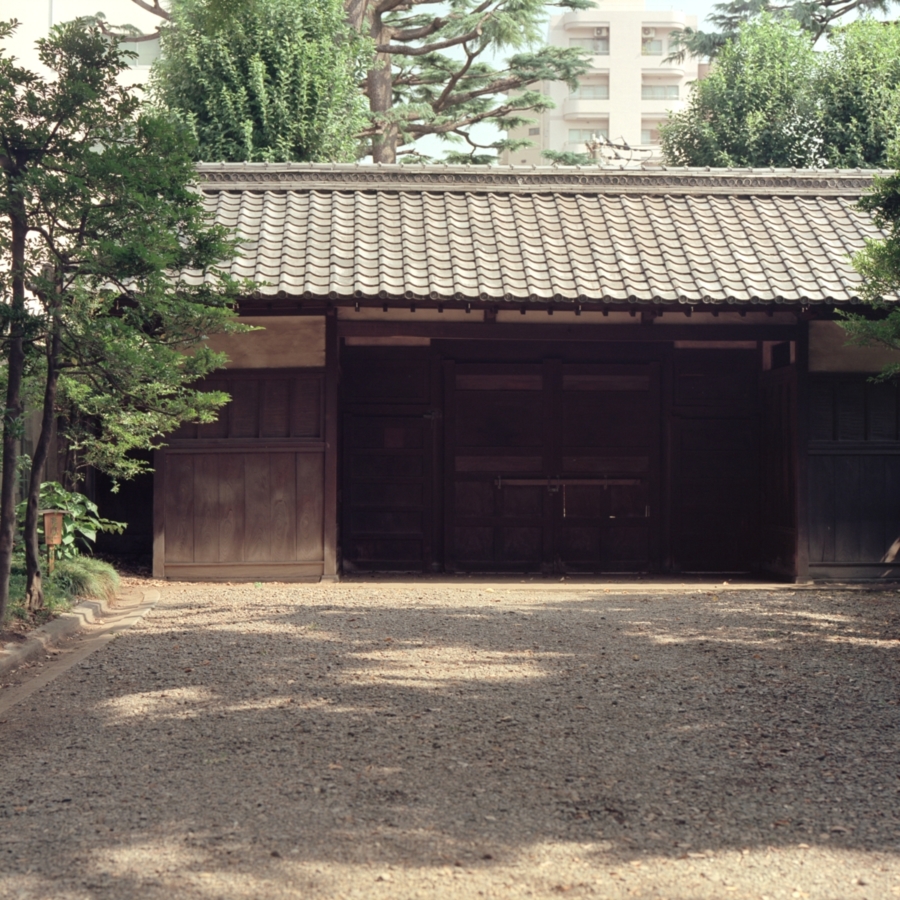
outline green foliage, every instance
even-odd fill
[[[862,298],[876,309],[874,316],[843,312],[842,326],[849,335],[850,342],[859,345],[879,344],[900,351],[900,311],[892,294],[900,293],[900,171],[890,176],[876,178],[872,188],[860,201],[859,207],[873,215],[876,225],[887,233],[883,240],[867,240],[865,248],[854,256],[853,265],[863,278]],[[880,377],[884,379],[900,377],[900,364],[893,364],[884,369]],[[895,153],[890,161],[896,167],[900,167],[900,153]]]
[[[688,108],[672,116],[660,132],[665,160],[672,164],[702,166],[884,167],[900,136],[900,25],[864,19],[831,32],[828,49],[815,53],[795,22],[764,15],[741,26],[736,37],[723,48],[708,77],[694,86]]]
[[[246,330],[236,323],[234,305],[244,286],[223,275],[216,263],[233,256],[237,246],[223,228],[211,227],[197,189],[194,146],[187,128],[166,111],[145,108],[132,89],[118,83],[129,62],[100,27],[81,20],[58,26],[37,45],[47,76],[26,70],[0,50],[0,272],[9,273],[10,291],[0,291],[0,309],[7,327],[8,396],[5,429],[9,435],[22,417],[20,374],[30,375],[43,386],[43,417],[29,482],[25,542],[30,579],[29,602],[40,605],[37,518],[39,475],[47,455],[53,422],[60,414],[79,423],[85,460],[121,478],[135,473],[130,450],[156,446],[162,434],[184,419],[202,420],[227,398],[200,396],[193,383],[223,362],[223,357],[202,349],[190,354],[210,333]],[[15,519],[11,487],[5,475],[0,506],[0,616],[5,599]],[[15,443],[4,443],[4,473],[15,471]]]
[[[481,122],[492,122],[502,129],[530,121],[521,114],[552,108],[552,101],[533,87],[545,81],[562,81],[573,88],[589,66],[586,54],[581,49],[546,46],[544,40],[547,4],[539,0],[453,0],[442,14],[435,14],[429,0],[412,0],[401,5],[389,0],[363,0],[359,17],[360,27],[368,29],[379,55],[366,83],[372,121],[363,134],[376,161],[390,162],[406,153],[415,153],[413,142],[427,135],[436,135],[449,146],[446,162],[491,162],[508,143],[501,140],[482,145],[472,136],[472,127]],[[592,7],[592,0],[563,0],[550,7],[573,9]]]
[[[54,577],[48,577],[45,582],[44,607],[36,613],[28,609],[25,601],[27,576],[24,555],[16,554],[12,561],[9,586],[10,599],[5,616],[0,617],[0,627],[13,620],[40,624],[71,607],[73,598],[68,597],[65,590],[57,584]]]
[[[870,18],[834,31],[829,40],[830,48],[821,55],[814,85],[823,139],[823,155],[828,166],[875,168],[887,167],[892,149],[897,147],[900,136],[900,24],[874,21]]]
[[[347,26],[340,0],[256,0],[243,4],[231,3],[225,15],[203,0],[177,0],[171,7],[171,21],[161,29],[162,57],[154,69],[151,92],[156,103],[177,113],[190,127],[196,138],[198,158],[217,161],[350,161],[356,156],[356,134],[364,125],[364,101],[358,86],[370,57],[368,44]]]
[[[82,557],[61,560],[56,567],[51,580],[65,596],[71,600],[82,598],[99,599],[110,601],[114,599],[119,587],[120,581],[118,574],[110,564],[98,559]]]
[[[130,452],[154,447],[183,421],[210,421],[227,397],[222,393],[203,394],[191,386],[225,359],[201,347],[209,333],[241,330],[232,311],[242,286],[221,275],[215,264],[237,252],[226,230],[210,226],[195,188],[195,147],[186,128],[162,111],[144,109],[132,91],[118,85],[117,77],[128,65],[116,46],[96,28],[77,21],[57,28],[40,46],[43,61],[59,74],[52,80],[6,66],[7,92],[0,101],[0,138],[16,157],[27,161],[20,171],[6,172],[8,186],[24,198],[24,214],[34,238],[28,245],[27,281],[39,303],[30,305],[29,341],[38,352],[30,361],[33,389],[43,394],[52,334],[60,343],[50,363],[58,370],[60,383],[56,409],[82,460],[118,478],[132,477],[141,468]],[[0,254],[10,245],[7,233],[0,224]],[[0,315],[9,312],[9,304],[0,304]],[[172,279],[177,271],[194,275]]]
[[[10,603],[6,618],[0,625],[11,620],[27,621],[39,624],[71,608],[80,599],[96,599],[110,601],[115,597],[120,584],[118,574],[109,563],[90,557],[82,556],[58,561],[52,574],[44,580],[44,607],[35,614],[27,608],[24,600],[26,588],[26,568],[23,556],[19,555],[13,559],[10,581]]]
[[[41,484],[40,495],[40,509],[64,510],[62,544],[54,550],[57,557],[63,559],[71,559],[79,555],[82,550],[90,552],[99,532],[122,533],[127,523],[114,521],[101,517],[97,505],[81,493],[67,491],[58,482],[46,482]],[[20,527],[24,524],[26,503],[22,502],[17,507],[17,517]],[[44,532],[42,516],[39,521],[38,530],[39,537],[43,542]]]
[[[875,12],[887,12],[895,0],[819,0],[813,3],[808,0],[790,0],[784,3],[767,0],[727,0],[713,5],[713,12],[706,18],[715,30],[701,31],[689,28],[672,33],[672,51],[668,60],[680,61],[689,55],[698,58],[715,58],[729,42],[736,38],[743,24],[765,15],[797,25],[814,45],[822,35],[829,35],[835,26],[843,17]]]
[[[662,150],[666,162],[673,165],[724,167],[816,166],[821,158],[821,141],[812,84],[816,63],[814,51],[799,27],[764,16],[740,26],[738,37],[725,46],[707,77],[695,85],[687,108],[673,115],[660,130]]]

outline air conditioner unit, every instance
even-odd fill
[[[607,38],[609,35],[609,27],[598,27],[594,29],[594,38]]]
[[[642,30],[642,36],[646,38],[651,38],[655,37],[655,28],[645,27]]]

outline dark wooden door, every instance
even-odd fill
[[[658,365],[563,365],[561,383],[554,409],[558,410],[559,464],[556,470],[562,475],[557,492],[555,538],[557,567],[563,571],[608,572],[643,572],[655,567],[659,514],[660,405]]]
[[[431,541],[433,417],[428,415],[377,415],[347,414],[344,418],[344,454],[342,546],[345,572],[361,571],[426,571],[429,567],[432,555]]]
[[[660,421],[658,368],[653,365],[564,365],[556,359],[537,364],[447,364],[445,368],[445,558],[448,569],[466,571],[539,571],[636,572],[651,569],[655,563]]]
[[[552,548],[546,544],[550,507],[546,484],[549,451],[547,423],[549,394],[545,389],[544,365],[478,364],[455,365],[451,362],[445,365],[445,566],[452,571],[540,571]]]
[[[676,571],[722,573],[751,571],[759,566],[759,352],[750,348],[676,349],[673,362],[673,390],[670,440],[672,500],[671,533],[672,568]]]

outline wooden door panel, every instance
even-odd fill
[[[168,461],[166,471],[165,517],[166,525],[166,560],[174,562],[192,562],[194,557],[194,517],[193,513],[194,499],[194,457],[190,455],[172,455]]]
[[[660,413],[658,367],[650,365],[565,365],[549,359],[542,366],[505,364],[449,367],[447,377],[447,428],[445,456],[452,466],[449,474],[449,568],[489,571],[529,571],[574,568],[581,571],[646,570],[651,561],[649,499],[658,482]],[[637,482],[633,485],[606,484],[609,480]],[[639,518],[637,531],[628,523]]]
[[[543,532],[542,526],[529,528],[519,527],[502,527],[498,528],[499,546],[499,557],[502,563],[511,563],[525,564],[531,566],[539,566],[542,560]]]
[[[295,454],[296,468],[297,502],[298,507],[296,558],[299,562],[309,562],[323,559],[324,549],[324,453],[299,453]]]
[[[659,488],[660,399],[658,366],[648,365],[564,365],[562,374],[561,413],[561,517],[558,528],[558,563],[562,570],[608,572],[646,571],[655,564],[650,536],[658,530],[658,503],[654,498]]]
[[[455,439],[458,450],[465,448],[510,448],[541,447],[543,443],[543,424],[541,416],[535,414],[535,394],[528,392],[500,391],[468,391],[459,393]]]
[[[235,577],[315,577],[321,574],[323,547],[323,453],[286,450],[278,452],[255,451],[233,452],[169,452],[165,458],[165,563],[167,576],[227,578],[231,572]]]
[[[756,555],[755,519],[757,474],[757,451],[753,422],[745,419],[732,420],[720,418],[712,420],[683,419],[675,423],[674,445],[675,469],[673,475],[676,491],[673,527],[676,559],[681,569],[689,571],[746,571],[753,568]]]
[[[404,416],[349,414],[344,419],[344,461],[343,546],[345,570],[423,571],[429,563],[430,543],[428,538],[431,495],[430,475],[433,421],[422,416]]]
[[[493,562],[495,557],[494,538],[495,528],[483,526],[456,526],[454,530],[454,547],[456,558],[462,567],[471,562],[484,563]]]
[[[457,515],[463,517],[491,517],[495,515],[496,509],[496,492],[494,484],[489,481],[455,481],[454,488],[455,510]]]
[[[218,473],[218,562],[233,562],[242,561],[245,532],[245,497],[244,454],[236,453],[218,454],[216,458]]]
[[[269,468],[270,499],[270,545],[269,552],[273,558],[288,560],[295,559],[296,547],[297,508],[296,493],[296,464],[291,454],[281,453],[268,454]]]
[[[639,523],[621,527],[604,529],[601,544],[601,551],[604,568],[608,571],[640,571],[649,565],[649,527]]]
[[[193,474],[194,499],[193,508],[194,548],[193,557],[196,562],[207,563],[219,562],[219,507],[218,484],[219,476],[216,456],[212,454],[202,462],[196,459]]]
[[[604,448],[647,447],[652,433],[658,428],[659,410],[646,401],[648,392],[579,392],[563,395],[563,443],[568,448]]]

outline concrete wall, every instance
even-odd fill
[[[809,369],[813,372],[847,372],[878,373],[884,366],[894,363],[900,363],[900,353],[881,346],[860,347],[847,345],[847,335],[837,322],[821,321],[812,321],[809,325]]]

